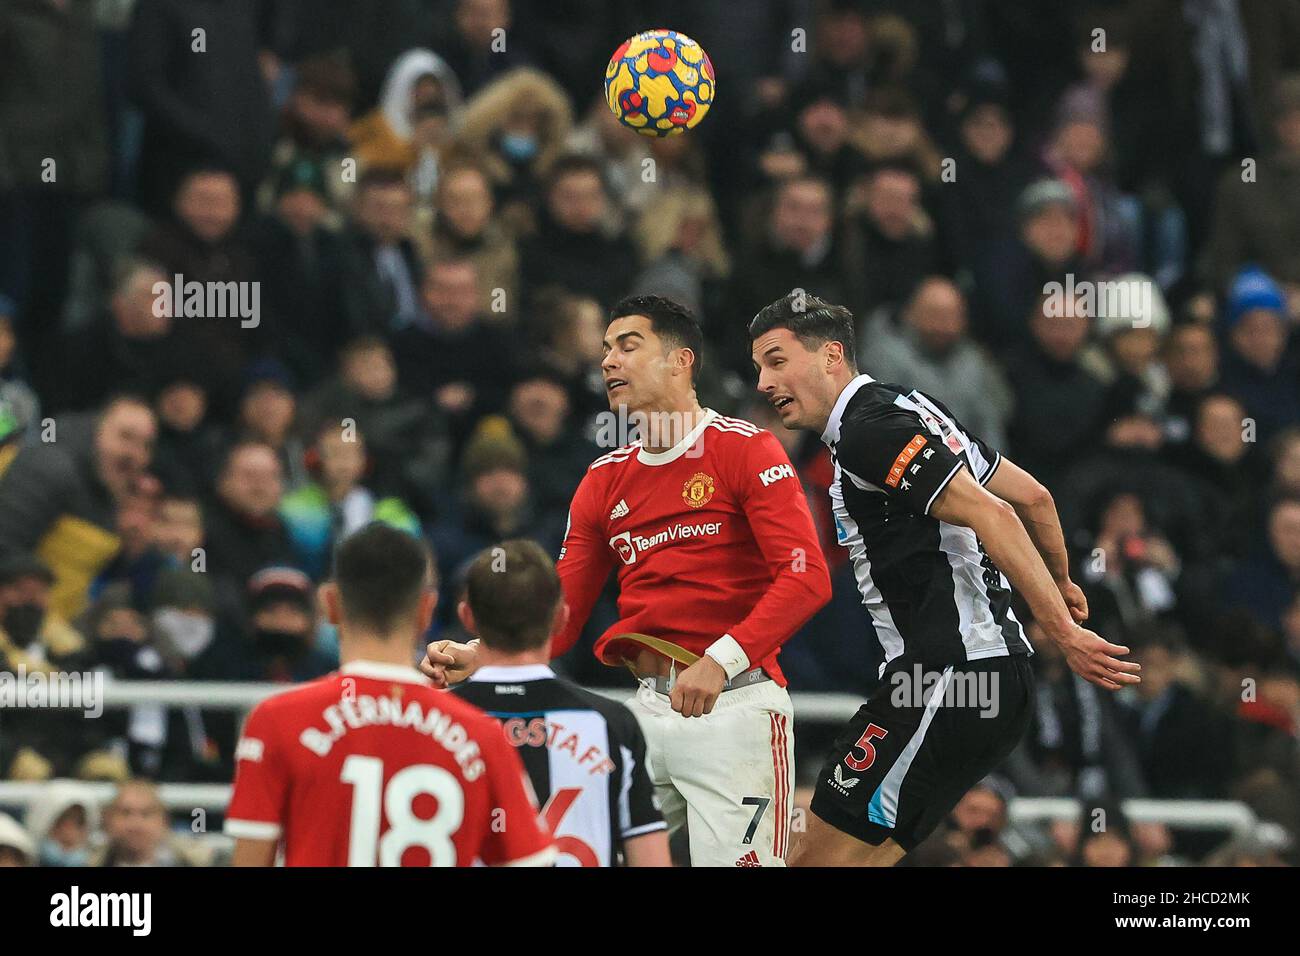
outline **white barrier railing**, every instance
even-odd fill
[[[116,681],[109,679],[103,685],[103,707],[111,709],[148,704],[200,707],[219,710],[247,711],[267,697],[290,688],[284,684],[214,682]],[[1131,799],[1123,802],[1123,812],[1134,822],[1161,822],[1180,829],[1223,830],[1239,833],[1251,831],[1259,821],[1247,805],[1235,801]],[[172,784],[159,785],[160,798],[170,810],[189,812],[196,809],[223,811],[231,793],[228,784]],[[846,720],[856,712],[863,700],[852,694],[795,693],[791,695],[797,718],[815,723],[831,723]],[[1012,800],[1007,811],[1012,822],[1029,823],[1060,819],[1077,819],[1084,807],[1077,799],[1054,797],[1019,797]],[[22,809],[41,797],[44,783],[0,782],[0,807]],[[594,688],[595,692],[614,700],[627,701],[633,692],[627,689]],[[111,783],[88,784],[103,803],[111,799],[114,788]]]

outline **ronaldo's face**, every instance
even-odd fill
[[[818,430],[824,428],[831,406],[825,399],[831,385],[821,366],[822,350],[809,351],[789,329],[775,329],[758,337],[752,344],[752,358],[759,375],[757,389],[776,410],[786,428]]]
[[[607,327],[602,345],[604,351],[601,368],[611,409],[625,407],[628,411],[649,410],[670,393],[673,369],[670,357],[672,351],[655,333],[647,316],[632,315],[615,319]]]

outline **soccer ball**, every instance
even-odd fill
[[[683,33],[660,29],[639,33],[625,41],[614,53],[606,69],[605,88],[607,103],[620,122],[642,134],[659,137],[673,135],[694,127],[703,119],[714,99],[715,79],[711,61],[701,46]]]

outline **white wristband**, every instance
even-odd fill
[[[706,649],[705,654],[711,658],[723,668],[729,680],[750,669],[750,661],[744,650],[730,634],[725,634]]]

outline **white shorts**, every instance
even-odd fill
[[[638,719],[647,742],[647,764],[670,834],[686,824],[691,866],[784,866],[789,840],[793,793],[793,713],[789,693],[772,680],[722,693],[710,714],[689,719],[673,711],[668,698],[643,684],[628,705]]]

